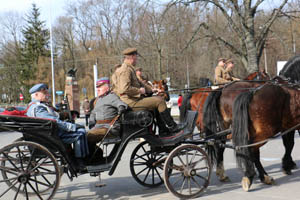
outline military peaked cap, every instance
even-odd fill
[[[225,62],[225,64],[232,63],[234,63],[233,59],[227,59]]]
[[[136,71],[142,71],[142,69],[143,68],[139,67],[134,70]]]
[[[104,77],[100,78],[98,81],[97,79],[96,86],[97,87],[99,87],[105,84],[110,84],[110,81],[108,77]]]
[[[136,48],[128,48],[123,51],[123,55],[133,55],[138,53]]]
[[[226,60],[227,59],[222,57],[218,59],[218,62],[222,61],[225,62]]]
[[[42,90],[48,90],[48,86],[47,85],[43,83],[41,83],[34,85],[29,91],[30,94],[32,94]]]

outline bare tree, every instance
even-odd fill
[[[239,57],[247,71],[250,73],[258,70],[258,65],[265,43],[267,37],[271,27],[275,20],[282,14],[284,6],[287,4],[288,0],[282,0],[278,6],[272,9],[271,14],[267,16],[264,22],[258,25],[255,22],[257,13],[264,2],[268,0],[245,0],[241,1],[233,0],[174,0],[169,5],[181,3],[188,5],[195,3],[201,3],[205,8],[210,9],[212,6],[217,8],[223,15],[227,21],[227,24],[224,24],[224,31],[229,31],[233,33],[232,35],[236,38],[235,43],[226,39],[221,33],[214,32],[210,25],[204,21],[200,23],[197,32],[202,28],[206,30],[205,34],[221,43],[234,54]]]

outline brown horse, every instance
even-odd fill
[[[228,129],[232,122],[232,110],[234,101],[237,96],[241,93],[250,90],[259,86],[266,82],[256,81],[254,82],[237,82],[227,85],[221,90],[216,90],[209,95],[203,110],[204,119],[203,121],[205,129],[204,131],[207,136],[214,135],[216,132]],[[285,147],[286,151],[283,158],[282,163],[282,167],[285,173],[291,174],[291,170],[295,168],[296,165],[292,159],[291,154],[293,148],[294,142],[294,130],[292,132],[283,136],[283,143]],[[288,61],[285,65],[283,69],[280,73],[283,77],[287,78],[288,77],[291,82],[300,82],[300,56],[295,56]],[[215,146],[211,146],[207,149],[212,161],[217,164],[217,173],[224,174],[224,177],[226,177],[223,167],[223,157],[224,147],[217,145]],[[273,81],[282,83],[286,83],[288,81],[279,77],[274,77]],[[227,141],[225,137],[224,142]]]
[[[245,191],[249,190],[255,174],[254,164],[259,173],[259,177],[262,182],[267,184],[271,184],[275,181],[265,171],[260,161],[260,153],[259,148],[266,143],[269,138],[280,132],[284,132],[288,133],[290,128],[293,130],[300,129],[300,88],[298,84],[297,86],[281,85],[267,83],[254,90],[243,93],[238,96],[235,101],[233,110],[233,123],[232,125],[233,143],[236,147],[236,155],[238,164],[244,171],[244,176],[242,180],[242,186]],[[252,147],[248,145],[252,143]]]
[[[208,116],[204,116],[204,108],[205,102],[211,102],[211,100],[206,100],[209,96],[213,95],[214,96],[209,98],[213,100],[215,96],[219,96],[223,93],[220,89],[212,90],[211,87],[201,88],[194,90],[189,93],[184,97],[180,112],[180,121],[184,121],[187,110],[198,110],[198,117],[196,123],[196,125],[200,133],[204,133],[207,135],[211,135],[213,133],[218,132],[215,128],[212,132],[211,129],[208,129],[210,132],[209,134],[206,133],[207,130],[205,129],[204,122],[207,117],[213,121],[216,120]],[[224,171],[223,163],[223,159],[224,147],[219,147],[221,148],[217,148],[209,152],[218,154],[211,157],[215,159],[214,160],[217,165],[217,169],[216,173],[220,181],[227,181],[229,180]],[[263,80],[269,80],[269,76],[263,71],[261,72],[255,72],[251,74],[244,79],[248,80],[257,79],[259,78]],[[243,82],[233,82],[225,86],[226,87],[239,83],[254,83],[252,82]],[[216,103],[214,107],[210,103],[209,106],[217,110],[216,108],[218,104]],[[208,122],[205,124],[210,124],[213,122]],[[215,102],[219,101],[216,97]],[[261,83],[261,81],[257,81],[257,83]],[[215,113],[213,117],[217,116]]]
[[[161,91],[155,94],[152,95],[156,95],[162,97],[165,101],[169,101],[170,99],[169,93],[168,91],[168,87],[165,82],[165,80],[161,80],[157,81],[155,79],[152,83],[153,86],[151,86],[155,89],[157,89]]]

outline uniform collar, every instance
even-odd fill
[[[110,90],[105,93],[99,96],[99,98],[102,98],[108,95],[111,91]]]
[[[134,70],[135,70],[135,67],[133,65],[126,61],[124,61],[125,64],[130,67]]]

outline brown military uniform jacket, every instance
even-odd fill
[[[217,84],[225,84],[235,80],[240,80],[237,78],[233,77],[233,76],[232,72],[228,71],[222,67],[221,66],[217,66],[215,69],[215,78],[214,83]]]
[[[137,102],[139,100],[143,98],[139,90],[141,87],[145,87],[146,93],[151,93],[152,89],[146,86],[138,80],[138,79],[136,75],[134,66],[124,62],[121,67],[116,70],[112,76],[112,87],[114,92],[119,96],[121,100],[130,106]]]

